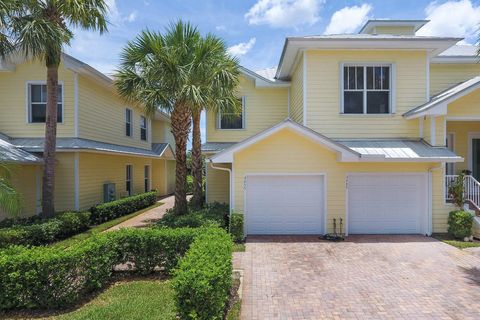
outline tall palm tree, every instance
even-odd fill
[[[241,109],[241,104],[235,95],[235,91],[239,83],[239,66],[237,60],[229,55],[224,41],[218,38],[213,35],[209,34],[201,41],[196,54],[198,69],[197,86],[202,102],[191,105],[193,126],[192,141],[192,165],[193,187],[193,195],[192,202],[195,207],[201,207],[203,203],[203,164],[201,150],[201,135],[200,126],[201,110],[207,110],[214,113],[223,112],[239,112]]]
[[[19,193],[15,189],[12,184],[10,180],[10,172],[8,167],[4,164],[0,163],[0,209],[5,212],[14,216],[16,216],[20,213],[21,209],[21,197]]]
[[[26,58],[38,59],[44,62],[47,70],[47,96],[44,153],[44,168],[42,190],[42,217],[52,216],[55,212],[54,204],[55,158],[57,122],[57,101],[58,71],[63,47],[69,44],[74,35],[71,28],[75,27],[88,30],[97,30],[101,33],[107,31],[106,13],[108,8],[105,0],[0,0],[0,55],[5,56],[14,51],[20,53]]]

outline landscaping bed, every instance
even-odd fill
[[[480,240],[476,239],[472,241],[467,242],[456,239],[452,236],[448,234],[433,234],[432,237],[445,243],[461,249],[471,248],[480,247]]]

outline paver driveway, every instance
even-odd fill
[[[480,319],[480,258],[430,238],[419,236],[350,236],[347,242],[333,243],[321,241],[314,237],[249,237],[245,253],[236,254],[234,260],[235,267],[244,269],[244,281],[242,311],[242,319],[410,319]]]

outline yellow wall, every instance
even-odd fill
[[[414,107],[426,102],[426,56],[425,52],[410,51],[406,52],[398,51],[333,51],[307,51],[307,125],[313,129],[329,137],[336,138],[418,138],[419,134],[418,121],[407,120],[401,115]],[[340,64],[351,62],[394,63],[396,70],[396,115],[340,115],[341,110],[340,87]]]
[[[80,209],[87,209],[93,205],[103,202],[103,183],[116,183],[117,198],[127,196],[125,180],[126,176],[126,165],[129,164],[133,165],[133,194],[144,193],[144,165],[152,165],[152,160],[147,158],[133,157],[114,155],[99,154],[93,153],[80,153],[79,162],[79,197]]]
[[[173,150],[175,150],[175,141],[172,133],[171,132],[171,125],[167,121],[157,120],[153,120],[152,123],[152,143],[169,143]]]
[[[480,114],[480,89],[478,89],[462,97],[453,102],[448,105],[448,113],[447,113],[449,117],[474,117],[478,118]]]
[[[122,100],[110,90],[84,77],[79,76],[79,133],[81,138],[116,144],[149,149],[151,141],[142,141],[140,138],[140,117],[143,113],[140,108],[136,108]],[[125,110],[128,106],[133,112],[132,132],[133,136],[128,138],[125,134]]]
[[[152,163],[152,189],[153,189],[157,190],[157,194],[159,195],[163,195],[167,194],[167,176],[166,178],[167,167],[166,160],[161,159],[163,160],[153,160]]]
[[[289,130],[284,129],[237,153],[234,157],[234,176],[235,202],[234,211],[243,212],[244,198],[244,192],[243,188],[244,176],[248,173],[327,173],[327,214],[328,232],[332,231],[332,218],[345,218],[345,199],[346,195],[345,188],[345,180],[348,172],[428,172],[429,168],[437,167],[439,164],[426,163],[337,163],[336,154]],[[434,185],[433,196],[435,210],[434,215],[434,232],[445,231],[446,223],[445,212],[448,212],[444,205],[443,190],[443,170],[434,176],[433,181]]]
[[[470,133],[476,133],[480,134],[480,122],[474,121],[447,121],[447,133],[454,133],[454,150],[456,154],[464,158],[464,162],[455,164],[455,172],[459,173],[463,170],[468,169],[468,146],[469,142],[468,135]]]
[[[437,94],[442,91],[447,89],[459,83],[480,75],[480,65],[479,63],[472,64],[430,64],[430,92],[432,96]]]
[[[74,181],[74,166],[75,168],[74,159],[74,153],[57,152],[56,156],[57,162],[56,170],[55,187],[55,207],[56,211],[66,211],[74,209],[74,196],[75,192]]]
[[[381,34],[400,35],[414,35],[415,33],[414,28],[410,26],[378,26],[374,28],[374,33],[377,34]]]
[[[303,56],[299,61],[294,72],[292,76],[291,83],[290,95],[291,103],[290,118],[298,123],[303,124]]]
[[[206,176],[207,182],[207,200],[209,203],[216,202],[225,203],[229,203],[229,192],[230,187],[229,182],[229,172],[222,170],[212,168],[208,163]],[[226,165],[216,165],[222,167],[226,167],[231,168],[230,164]]]
[[[47,70],[40,61],[34,61],[17,65],[13,72],[0,72],[0,132],[15,137],[43,137],[45,133],[45,125],[40,123],[28,123],[27,103],[28,99],[27,81],[46,81]],[[62,62],[59,68],[59,81],[63,82],[64,90],[64,119],[63,123],[58,123],[57,130],[57,137],[63,137],[72,136],[74,132],[74,101],[73,78],[73,73],[65,68]]]
[[[167,194],[171,194],[174,193],[175,189],[175,185],[176,179],[175,180],[176,175],[175,174],[176,166],[176,162],[172,160],[167,160]]]
[[[288,88],[264,88],[256,89],[253,81],[241,76],[238,92],[238,96],[245,96],[246,101],[245,110],[246,115],[245,124],[246,128],[242,130],[217,130],[216,123],[217,116],[212,112],[207,112],[207,142],[238,142],[264,130],[274,125],[288,117]]]
[[[435,118],[436,129],[435,127],[436,137],[435,146],[445,146],[446,144],[446,137],[445,133],[446,127],[446,117],[444,116],[440,116]]]

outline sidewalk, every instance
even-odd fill
[[[159,200],[163,204],[159,206],[149,210],[141,214],[119,224],[105,231],[112,231],[117,230],[123,228],[133,227],[138,228],[144,227],[160,219],[165,213],[167,209],[173,208],[174,204],[174,197],[173,195],[166,198]]]

